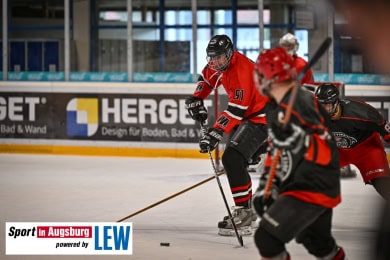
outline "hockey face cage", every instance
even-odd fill
[[[342,82],[316,82],[313,84],[305,84],[301,87],[304,87],[313,93],[316,97],[319,103],[323,105],[332,104],[332,108],[328,113],[333,119],[338,112],[339,110],[339,100],[343,98],[344,96],[344,83]]]
[[[230,63],[230,61],[233,55],[233,50],[231,49],[229,50],[226,51],[228,52],[219,55],[217,56],[207,56],[206,59],[209,67],[214,70],[218,71],[222,71],[221,72],[226,70]]]
[[[295,55],[299,47],[299,43],[297,37],[294,35],[290,33],[288,33],[281,37],[279,41],[279,45],[285,48],[290,55]]]
[[[206,49],[208,66],[212,69],[218,71],[222,71],[226,70],[229,65],[234,52],[234,48],[231,39],[226,35],[215,35],[209,42]]]

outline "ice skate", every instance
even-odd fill
[[[236,225],[238,233],[242,236],[253,235],[253,229],[257,227],[257,216],[251,209],[242,207],[235,206],[231,213]],[[229,216],[225,216],[223,220],[218,223],[219,230],[218,234],[224,236],[236,236],[235,231],[232,223]]]
[[[249,173],[260,174],[261,174],[262,171],[264,167],[264,163],[266,155],[267,154],[261,154],[256,158],[258,159],[249,159],[251,160],[247,163],[249,164],[247,169]]]

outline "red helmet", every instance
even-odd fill
[[[294,65],[294,60],[283,47],[275,47],[277,48],[268,49],[261,52],[258,57],[255,66],[255,75],[258,79],[256,83],[262,92],[269,90],[270,84],[275,83],[279,83],[288,80],[295,79],[296,75],[296,71]]]

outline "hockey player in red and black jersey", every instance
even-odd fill
[[[365,183],[372,184],[378,193],[389,202],[390,195],[390,171],[387,158],[381,138],[385,141],[390,144],[390,125],[377,110],[365,102],[357,100],[340,99],[339,89],[331,83],[325,83],[318,86],[314,95],[327,111],[331,117],[331,131],[337,142],[340,159],[340,166],[342,167],[351,164],[355,165],[359,170]]]
[[[294,66],[296,70],[297,74],[299,74],[306,65],[307,63],[302,57],[298,56],[297,52],[299,47],[299,43],[297,37],[291,33],[287,33],[281,37],[279,41],[279,45],[287,50],[287,51],[293,58],[294,62]],[[314,82],[313,72],[310,68],[302,78],[300,82],[301,85],[306,84],[313,84]]]
[[[207,111],[203,103],[204,99],[208,97],[215,88],[223,86],[228,96],[228,107],[220,113],[213,124],[199,142],[201,154],[214,150],[225,134],[229,134],[226,146],[222,156],[222,163],[226,172],[235,205],[232,215],[239,232],[243,235],[251,234],[250,226],[255,224],[257,216],[251,209],[252,183],[248,170],[248,164],[261,148],[267,138],[265,111],[268,99],[257,91],[253,81],[254,62],[239,52],[235,50],[231,40],[227,35],[215,35],[209,42],[206,50],[208,63],[203,69],[198,81],[196,89],[191,97],[186,100],[186,108],[193,119],[202,123],[207,119]],[[226,217],[218,223],[219,235],[235,235],[230,218]]]
[[[340,260],[345,259],[344,250],[338,246],[331,232],[333,208],[340,204],[340,170],[336,143],[329,132],[329,117],[326,112],[311,93],[299,87],[292,57],[287,52],[284,48],[279,47],[262,51],[257,60],[255,70],[255,80],[260,91],[269,96],[273,108],[267,111],[268,130],[270,143],[265,164],[265,168],[260,178],[259,186],[253,198],[253,205],[257,212],[262,217],[254,237],[256,245],[263,260],[277,259],[282,260],[287,260],[291,259],[284,245],[295,238],[297,242],[302,244],[308,251],[318,259]],[[276,175],[272,175],[274,159],[278,163],[276,169]],[[295,101],[292,94],[296,89],[297,93]],[[275,159],[279,154],[281,159]]]

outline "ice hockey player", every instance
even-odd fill
[[[305,67],[307,63],[302,57],[298,56],[297,52],[299,48],[299,42],[296,36],[290,33],[287,33],[280,38],[279,43],[280,46],[286,49],[289,54],[293,57],[294,63],[294,67],[296,68],[297,74]],[[314,80],[313,73],[311,69],[309,69],[305,74],[301,80],[301,85],[308,84],[313,84]]]
[[[278,47],[260,52],[255,67],[255,81],[260,91],[268,96],[273,107],[267,111],[268,130],[270,141],[269,151],[265,162],[266,166],[253,199],[254,208],[261,217],[259,225],[254,237],[256,245],[263,260],[287,260],[291,259],[285,245],[294,238],[318,259],[339,260],[345,259],[344,250],[338,246],[331,232],[333,208],[340,203],[340,171],[336,143],[328,131],[329,118],[326,112],[316,100],[313,94],[299,87],[297,82],[293,59],[284,48]],[[272,164],[280,154],[275,177],[268,180],[269,176],[273,171]],[[294,89],[297,91],[296,100],[291,100]],[[291,114],[287,113],[290,102],[293,102]],[[265,189],[267,183],[272,184],[269,190]]]
[[[203,100],[209,96],[214,89],[222,85],[225,89],[228,96],[227,108],[219,114],[212,126],[208,128],[205,134],[200,140],[199,144],[201,153],[206,153],[214,150],[222,139],[224,134],[229,134],[227,142],[222,157],[222,163],[226,173],[235,205],[232,211],[232,215],[239,232],[243,235],[248,235],[252,233],[251,226],[256,223],[257,215],[251,210],[252,187],[251,177],[248,172],[248,163],[267,138],[265,111],[268,99],[257,91],[253,81],[254,62],[239,52],[235,50],[231,40],[227,35],[215,35],[210,40],[206,49],[208,63],[204,68],[199,78],[193,95],[186,100],[186,106],[191,117],[198,122],[203,122],[207,120],[208,116]],[[218,223],[219,235],[235,235],[230,217],[225,217]]]
[[[384,119],[377,109],[362,101],[356,100],[340,99],[339,89],[333,83],[323,83],[317,87],[315,94],[318,100],[327,111],[331,117],[331,125],[330,129],[337,143],[340,159],[340,166],[342,167],[351,164],[355,165],[359,170],[365,184],[371,184],[382,197],[389,201],[390,193],[390,170],[381,136],[383,140],[390,144],[390,123]]]

